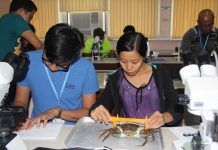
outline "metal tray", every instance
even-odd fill
[[[82,147],[80,148],[94,149],[101,148],[105,146],[110,148],[114,150],[134,150],[142,150],[146,149],[155,150],[161,150],[163,146],[162,135],[161,137],[161,133],[160,129],[159,131],[155,133],[155,140],[153,141],[151,137],[149,138],[147,143],[143,146],[140,145],[144,142],[144,138],[121,138],[110,136],[103,142],[102,141],[102,136],[99,140],[99,137],[104,129],[108,129],[114,126],[112,124],[106,125],[102,123],[95,122],[95,121],[88,117],[83,117],[85,118],[81,118],[73,128],[70,133],[65,142],[66,146],[69,148]]]

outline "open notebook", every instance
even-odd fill
[[[40,139],[38,140],[47,139],[56,139],[61,129],[62,125],[63,124],[49,123],[48,123],[46,127],[42,127],[44,126],[42,124],[40,128],[35,127],[37,126],[35,125],[32,129],[26,130],[24,130],[17,132],[22,139]]]

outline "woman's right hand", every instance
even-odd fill
[[[102,105],[101,105],[97,107],[91,112],[91,117],[96,121],[102,121],[107,124],[110,120],[111,122],[111,116],[107,109]]]

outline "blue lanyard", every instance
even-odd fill
[[[63,93],[64,88],[68,79],[71,68],[70,69],[65,76],[64,82],[63,82],[60,94],[58,97],[57,91],[52,81],[48,71],[48,69],[44,64],[44,67],[46,71],[47,76],[49,80],[50,84],[55,95],[59,104],[60,107],[61,101],[60,100]]]
[[[198,31],[199,35],[200,41],[202,51],[205,51],[205,48],[208,42],[209,36],[209,34],[208,34],[204,44],[204,46],[202,40],[201,32],[198,28],[199,33]]]

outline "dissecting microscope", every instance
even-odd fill
[[[212,53],[215,59],[215,65],[202,63],[198,61],[199,64],[191,64],[187,65],[180,70],[180,75],[183,83],[185,87],[184,91],[185,97],[183,97],[187,103],[188,100],[188,111],[193,114],[201,116],[202,121],[199,126],[199,134],[193,137],[191,142],[191,146],[193,150],[213,150],[218,149],[218,92],[218,67],[217,52],[214,50]]]
[[[100,49],[101,51],[101,45],[102,41],[101,41],[99,36],[96,36],[93,43],[92,48],[92,60],[100,60],[101,58]]]
[[[13,133],[12,133],[16,128],[21,121],[24,121],[27,116],[27,114],[24,108],[25,107],[8,105],[6,102],[9,89],[11,81],[13,80],[18,81],[23,77],[24,77],[28,67],[29,63],[28,55],[24,53],[22,53],[15,49],[15,51],[7,54],[2,60],[0,63],[0,149],[3,150],[8,149],[12,149],[16,147],[15,149],[19,149],[19,144],[21,149],[25,149],[25,145],[21,145],[24,144],[17,134]]]

